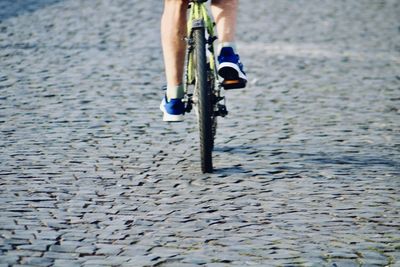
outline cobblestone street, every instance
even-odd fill
[[[338,267],[361,266],[400,266],[400,2],[396,0],[329,1],[325,0],[241,0],[237,44],[250,81],[246,89],[226,92],[228,116],[219,120],[214,157],[215,173],[207,175],[201,174],[196,121],[193,113],[187,114],[184,123],[163,123],[159,105],[165,80],[159,32],[163,1],[118,0],[0,0],[0,266],[157,266],[168,267],[205,266],[321,266]]]

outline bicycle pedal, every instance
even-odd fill
[[[237,80],[225,80],[222,82],[222,86],[227,90],[232,89],[240,89],[245,87],[247,82],[239,79]]]

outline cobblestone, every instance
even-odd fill
[[[188,114],[183,124],[164,124],[158,109],[164,77],[159,31],[162,5],[140,0],[41,0],[2,0],[0,7],[0,266],[331,266],[400,266],[400,216],[399,212],[400,154],[399,102],[400,98],[400,3],[396,0],[366,1],[269,0],[241,1],[237,45],[249,76],[247,90],[226,92],[229,117],[220,119],[214,154],[215,173],[206,176],[199,172],[198,134],[194,114]]]

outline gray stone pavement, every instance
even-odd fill
[[[193,113],[182,124],[163,124],[158,108],[164,77],[159,38],[159,18],[162,11],[161,1],[112,0],[1,0],[0,8],[0,266],[364,266],[400,266],[400,217],[399,213],[400,159],[399,111],[400,89],[400,3],[396,0],[373,1],[261,0],[241,1],[238,34],[238,45],[250,79],[247,90],[226,93],[229,116],[220,120],[215,155],[215,174],[207,175],[200,174],[196,127]]]

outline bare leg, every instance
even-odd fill
[[[211,8],[217,27],[217,31],[219,39],[219,43],[217,52],[218,58],[218,74],[223,80],[223,85],[225,89],[237,89],[246,87],[247,78],[237,52],[235,43],[236,23],[239,0],[213,0],[212,3]]]
[[[230,43],[234,42],[235,38],[236,26],[236,21],[238,5],[238,0],[212,0],[211,10],[217,26],[217,30],[220,44],[225,43]]]
[[[183,97],[183,90],[181,89],[185,55],[186,42],[184,38],[186,35],[186,16],[188,4],[188,0],[164,0],[164,10],[161,21],[161,35],[167,84],[167,96],[169,99],[174,98],[179,98]]]

